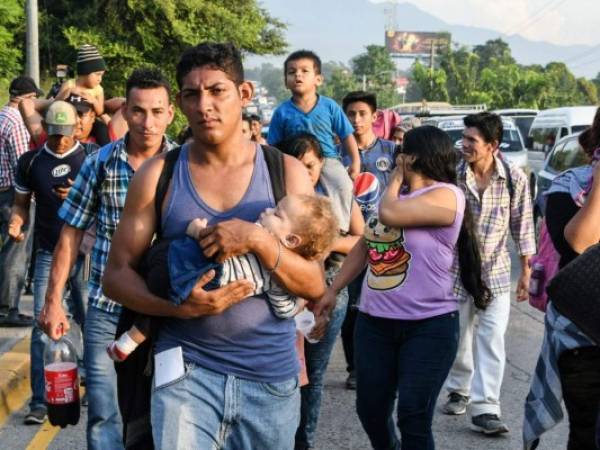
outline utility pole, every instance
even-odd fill
[[[37,0],[26,0],[25,9],[26,7],[26,19],[27,23],[26,34],[26,74],[32,78],[39,87],[39,58],[38,35],[38,4]]]
[[[435,49],[435,44],[436,42],[433,38],[431,41],[430,62],[430,87],[433,91],[433,79],[434,69]]]
[[[367,79],[366,74],[363,74],[362,77],[362,90],[365,91],[367,90],[367,85],[366,81]]]

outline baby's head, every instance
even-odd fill
[[[288,195],[279,202],[276,208],[269,208],[260,215],[259,223],[279,239],[284,246],[307,259],[312,260],[322,259],[328,252],[339,232],[339,226],[329,201],[326,197],[309,195]]]
[[[102,80],[102,77],[106,69],[106,65],[102,57],[95,46],[87,44],[84,44],[79,48],[77,56],[77,72],[79,80],[85,84],[87,88],[94,88],[100,84]]]

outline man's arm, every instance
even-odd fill
[[[510,227],[513,240],[515,242],[520,259],[521,273],[517,285],[517,301],[523,301],[528,299],[528,290],[531,273],[531,269],[529,266],[529,260],[531,255],[535,254],[536,248],[531,198],[527,178],[523,172],[519,170],[516,175],[512,174],[515,187],[515,191],[511,200],[510,213]]]
[[[208,227],[200,232],[200,244],[207,257],[214,257],[221,262],[230,257],[253,252],[260,260],[264,267],[271,270],[277,282],[287,291],[292,294],[310,301],[316,301],[324,295],[325,287],[324,273],[320,262],[314,261],[308,261],[284,247],[265,229],[245,221],[235,219],[219,223],[214,226]],[[287,194],[304,194],[315,195],[306,170],[300,162],[290,156],[284,155],[285,178]]]
[[[600,222],[600,164],[596,163],[593,174],[593,185],[584,204],[566,226],[564,230],[564,237],[574,251],[581,254],[589,247],[600,242],[600,228],[598,225]]]
[[[62,304],[64,290],[71,270],[75,263],[84,234],[84,230],[65,224],[62,229],[56,246],[54,250],[49,276],[48,284],[45,296],[45,302],[42,311],[38,320],[40,325],[46,334],[52,339],[56,340],[69,331],[70,326]]]
[[[8,233],[11,238],[20,243],[24,238],[24,234],[22,231],[22,227],[28,222],[31,194],[27,194],[16,192],[9,222],[8,229]]]
[[[31,136],[32,141],[37,145],[39,144],[39,140],[44,130],[42,125],[43,119],[42,113],[52,102],[52,100],[40,99],[23,99],[18,106],[25,125]]]
[[[214,272],[202,277],[187,300],[178,306],[151,293],[142,277],[137,273],[136,269],[144,253],[150,246],[156,227],[156,216],[154,206],[155,190],[164,162],[164,154],[144,163],[130,182],[125,205],[116,231],[112,239],[108,260],[103,279],[103,290],[106,296],[135,311],[149,315],[185,318],[193,318],[213,314],[219,314],[229,307],[250,295],[253,288],[252,283],[245,280],[237,281],[226,286],[212,291],[205,291],[201,288],[214,276]]]
[[[361,165],[359,151],[357,141],[352,133],[342,140],[343,145],[346,152],[350,156],[351,161],[349,169],[349,174],[353,181],[360,172],[360,167]]]

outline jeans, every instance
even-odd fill
[[[301,409],[300,424],[296,434],[296,448],[310,448],[314,446],[315,437],[320,410],[324,378],[333,348],[345,317],[348,300],[348,290],[342,289],[336,299],[336,305],[331,317],[327,331],[321,340],[313,345],[305,340],[305,358],[309,383],[301,388]],[[328,285],[332,281],[338,270],[327,272]]]
[[[123,449],[122,434],[122,422],[118,406],[117,391],[117,380],[113,362],[109,357],[106,351],[107,346],[114,340],[119,317],[118,313],[110,313],[90,305],[87,312],[84,333],[84,361],[86,372],[86,385],[88,400],[87,444],[89,450],[118,450]]]
[[[563,396],[569,419],[569,434],[567,450],[596,450],[596,426],[598,418],[600,397],[600,347],[583,347],[565,351],[560,355],[558,364],[563,392]]]
[[[14,189],[9,189],[8,191],[0,192],[0,310],[7,313],[10,309],[18,311],[20,301],[21,293],[23,289],[32,249],[33,241],[34,203],[30,207],[28,223],[22,228],[26,238],[18,243],[11,239],[8,235],[8,225],[10,218],[12,205],[14,200]]]
[[[42,338],[44,334],[38,325],[37,321],[44,305],[52,258],[52,253],[46,250],[37,250],[35,259],[33,296],[34,300],[34,314],[35,320],[32,332],[30,349],[31,353],[31,383],[32,397],[29,404],[31,409],[45,405],[44,363],[43,358],[45,344]],[[68,284],[70,291],[67,303],[74,320],[83,329],[85,317],[85,289],[82,277],[83,256],[79,256],[69,276]]]
[[[456,359],[446,382],[446,387],[449,392],[455,392],[467,397],[471,395],[471,403],[470,408],[472,416],[484,414],[492,414],[501,415],[500,404],[500,392],[503,379],[506,358],[505,353],[505,333],[508,325],[510,309],[510,293],[506,292],[495,297],[491,304],[484,310],[477,309],[472,301],[460,302],[460,340]],[[475,317],[479,316],[479,325],[475,327]],[[476,343],[474,352],[474,340]]]
[[[354,351],[354,330],[359,306],[363,280],[366,272],[365,268],[348,286],[348,305],[341,331],[342,344],[347,365],[347,372],[354,372],[354,362],[355,358]]]
[[[234,376],[219,374],[189,362],[182,377],[158,388],[153,388],[151,411],[152,430],[155,448],[159,450],[217,449],[248,450],[255,449],[292,450],[294,445],[294,433],[298,425],[300,400],[297,377],[280,382],[268,383],[245,380]]]
[[[410,321],[379,318],[360,313],[357,319],[355,334],[357,391],[357,413],[374,449],[431,450],[435,448],[431,427],[436,400],[456,354],[459,335],[459,320],[457,311],[427,319]],[[395,432],[392,412],[397,395],[398,399],[397,407],[398,425],[401,436],[401,447]]]

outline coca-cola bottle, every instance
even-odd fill
[[[63,337],[56,341],[50,340],[46,345],[44,353],[45,394],[49,420],[51,424],[63,428],[69,425],[75,425],[79,422],[80,412],[79,379],[77,363],[77,356],[75,348],[69,339]]]

